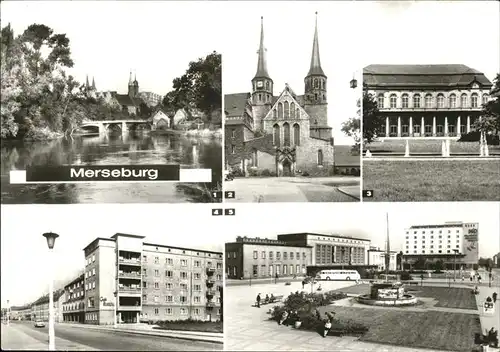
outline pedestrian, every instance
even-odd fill
[[[288,316],[288,312],[285,310],[282,314],[281,318],[278,324],[280,325],[284,325],[282,324],[287,320]]]
[[[465,278],[463,274],[462,277],[462,282],[464,282]]]
[[[325,321],[324,328],[323,337],[325,338],[328,334],[332,327],[332,324],[330,320],[326,319]]]
[[[496,303],[497,297],[497,293],[495,292],[492,294],[493,302]]]
[[[473,280],[473,276],[470,276],[470,282],[474,281]]]
[[[264,301],[265,303],[269,303],[270,299],[268,294],[267,293]]]
[[[260,308],[261,295],[260,292],[257,296],[256,301],[257,308]]]
[[[305,285],[305,280],[302,280],[302,289],[304,289]]]
[[[480,275],[478,277],[478,283],[481,284],[481,279],[482,279]]]
[[[277,272],[275,275],[275,281],[277,282],[279,276]]]

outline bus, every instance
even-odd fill
[[[337,270],[331,269],[329,270],[321,270],[318,274],[317,272],[316,279],[319,280],[344,280],[348,281],[353,280],[360,280],[360,274],[355,270]]]

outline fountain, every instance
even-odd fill
[[[385,259],[386,281],[384,282],[374,282],[371,284],[370,293],[358,296],[357,301],[363,304],[377,306],[406,306],[418,304],[418,299],[413,295],[406,293],[401,282],[388,282],[389,275],[390,255],[389,228],[388,223],[389,223],[388,214],[386,214],[387,231]]]

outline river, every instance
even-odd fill
[[[3,141],[1,147],[1,200],[3,204],[34,204],[113,203],[169,203],[192,202],[210,202],[215,201],[206,196],[207,192],[202,195],[192,189],[207,189],[212,190],[222,183],[222,148],[220,139],[208,138],[195,138],[177,134],[159,135],[129,132],[124,134],[108,135],[74,136],[48,142]],[[18,185],[9,183],[9,170],[25,170],[27,166],[90,165],[141,165],[166,164],[177,163],[183,168],[212,168],[212,183],[204,184],[194,184],[195,187],[185,187],[176,183],[111,183],[59,184]]]

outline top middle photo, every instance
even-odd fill
[[[359,41],[356,32],[345,31],[350,27],[349,22],[356,19],[356,4],[343,2],[331,3],[269,3],[264,7],[251,3],[238,3],[238,11],[246,16],[230,16],[225,25],[233,32],[232,39],[225,42],[223,70],[224,110],[224,142],[225,154],[224,188],[227,202],[354,202],[360,200],[360,87],[361,71],[357,62]]]

